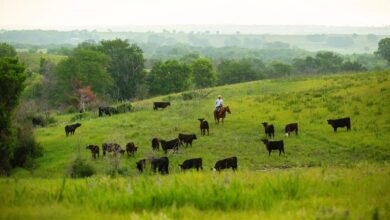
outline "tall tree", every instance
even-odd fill
[[[111,59],[109,63],[108,70],[114,81],[115,87],[112,91],[111,95],[116,99],[128,99],[136,97],[139,90],[142,86],[144,79],[145,74],[144,71],[144,63],[143,52],[141,48],[134,44],[129,44],[127,40],[116,39],[114,40],[101,41],[99,48],[102,52],[109,56]]]
[[[385,39],[381,39],[378,44],[378,49],[375,53],[380,56],[387,60],[387,61],[390,65],[390,38],[383,38]]]
[[[218,67],[218,78],[219,84],[229,84],[234,83],[245,82],[259,79],[264,78],[262,74],[259,70],[255,69],[253,63],[249,60],[241,59],[243,60],[225,60],[221,62]]]
[[[17,54],[15,49],[10,45],[6,43],[0,43],[0,57],[15,57]]]
[[[211,87],[211,86],[215,85],[216,79],[216,74],[213,68],[212,62],[209,59],[205,58],[199,58],[194,60],[193,60],[192,64],[191,64],[193,76],[193,80],[196,87],[199,88]]]
[[[24,88],[23,83],[26,78],[24,71],[25,70],[24,66],[19,63],[18,59],[9,57],[0,57],[0,175],[8,174],[11,168],[10,159],[12,151],[16,144],[15,135],[11,129],[12,125],[12,118],[19,99],[20,95]]]
[[[153,67],[151,71],[148,76],[149,89],[150,95],[166,94],[174,92],[178,92],[183,91],[189,88],[190,82],[191,69],[189,65],[179,62],[175,60],[169,60],[163,63],[161,62],[156,63]]]
[[[99,95],[103,95],[108,92],[112,85],[112,80],[107,71],[108,62],[110,61],[109,57],[102,53],[88,48],[78,48],[74,50],[73,55],[59,63],[56,68],[56,79],[59,92],[58,91],[56,99],[62,103],[71,104],[75,106],[79,106],[79,89],[90,85],[93,92]]]

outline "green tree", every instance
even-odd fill
[[[270,65],[269,72],[269,77],[273,78],[275,77],[290,76],[293,71],[293,67],[289,64],[287,64],[279,62],[274,62]]]
[[[341,57],[336,54],[332,52],[318,52],[315,57],[317,60],[319,67],[319,72],[324,73],[334,73],[340,71],[342,66],[343,60]]]
[[[0,43],[0,57],[15,57],[17,54],[15,49],[10,45],[6,43]]]
[[[111,90],[111,95],[116,99],[128,99],[133,98],[137,96],[144,83],[145,72],[144,71],[144,63],[143,52],[141,48],[134,44],[129,44],[127,40],[116,39],[114,40],[101,41],[98,49],[110,57],[111,59],[108,66],[108,71],[113,79],[115,84],[115,89]]]
[[[229,84],[234,83],[245,82],[259,79],[263,78],[263,76],[259,69],[254,68],[254,64],[249,60],[242,59],[244,60],[223,60],[218,66],[218,84]]]
[[[385,39],[381,39],[378,44],[378,49],[375,53],[380,56],[384,58],[390,65],[390,38],[383,38]]]
[[[197,88],[203,88],[210,87],[214,85],[215,85],[216,79],[216,74],[213,68],[212,62],[209,59],[205,58],[199,58],[195,60],[194,59],[191,65],[192,69],[193,79],[194,83]]]
[[[189,65],[182,63],[175,60],[169,60],[165,62],[159,62],[154,65],[151,71],[148,76],[149,91],[151,95],[166,94],[170,93],[183,91],[189,88],[190,82],[191,69]]]
[[[25,70],[24,66],[19,63],[18,59],[5,56],[5,57],[0,58],[0,175],[9,174],[11,167],[10,160],[12,152],[16,144],[15,133],[12,128],[12,118],[19,99],[20,95],[24,88],[23,83],[26,78],[24,71]],[[6,54],[9,55],[13,54]]]
[[[72,57],[71,55],[67,60],[63,60],[57,65],[55,73],[56,77],[56,85],[58,90],[56,100],[61,103],[70,104],[75,106],[79,104],[79,89],[87,86],[91,86],[93,92],[99,95],[103,95],[109,92],[112,85],[112,79],[107,71],[107,67],[110,60],[108,56],[98,51],[87,48],[78,48],[74,50]]]

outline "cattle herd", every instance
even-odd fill
[[[161,145],[161,148],[166,155],[170,149],[174,154],[178,152],[180,147],[191,147],[194,140],[198,140],[196,134],[187,134],[179,133],[177,138],[168,141],[157,138],[152,138],[151,145],[153,151],[159,151]],[[162,174],[169,174],[169,158],[165,156],[158,158],[142,159],[136,162],[136,167],[139,172],[144,172],[146,167],[149,163],[153,172],[158,172]],[[126,143],[126,149],[122,149],[120,145],[116,143],[103,143],[102,146],[103,156],[106,156],[106,153],[111,153],[116,156],[119,154],[123,155],[126,153],[128,157],[134,156],[138,149],[133,142]],[[212,170],[219,171],[230,168],[234,171],[238,169],[237,156],[222,159],[217,161],[212,169]],[[266,138],[261,139],[270,156],[273,150],[279,151],[279,156],[285,153],[283,140],[275,140],[271,141]],[[183,161],[179,166],[182,171],[189,169],[203,170],[202,158],[194,158]],[[346,118],[336,119],[331,119],[327,120],[328,124],[332,126],[335,133],[338,127],[346,127],[348,132],[351,128],[350,117]],[[262,123],[266,137],[270,138],[274,138],[275,134],[275,126],[266,122]],[[284,132],[287,137],[293,132],[298,136],[298,123],[290,123],[285,126]],[[209,123],[204,119],[198,119],[200,123],[200,132],[202,136],[209,135]],[[81,126],[80,122],[75,124],[67,125],[65,127],[65,132],[66,136],[74,134],[76,129]],[[99,146],[95,145],[87,145],[86,149],[90,150],[93,158],[99,158],[100,154]],[[110,115],[115,111],[109,107],[100,107],[98,111],[100,117],[105,114]],[[154,110],[163,109],[170,105],[170,102],[154,102],[153,107]]]

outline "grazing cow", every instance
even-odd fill
[[[295,134],[298,135],[298,123],[289,123],[291,124],[287,124],[285,127],[285,135],[288,136],[291,134],[289,133],[295,131]]]
[[[95,159],[100,156],[100,151],[98,146],[96,145],[88,145],[87,144],[86,149],[89,149],[91,152],[93,158]]]
[[[152,141],[152,147],[153,151],[158,150],[159,152],[160,142],[158,138],[153,138]]]
[[[137,152],[138,146],[137,148],[133,142],[129,142],[126,146],[126,151],[128,156],[132,155],[133,157],[134,155],[134,153]]]
[[[170,102],[154,102],[153,104],[153,108],[154,110],[158,110],[158,108],[164,109],[165,108],[168,106],[170,106]]]
[[[43,128],[44,124],[44,119],[41,117],[32,117],[32,121],[33,127],[40,126],[42,126]]]
[[[179,141],[180,142],[178,138],[168,141],[162,140],[160,140],[163,151],[164,149],[165,155],[170,148],[171,150],[172,148],[173,152],[178,152],[179,145]]]
[[[65,127],[66,136],[69,136],[67,135],[71,134],[73,135],[75,132],[76,128],[80,127],[82,125],[79,123],[75,123],[77,124],[67,125]]]
[[[265,134],[269,136],[270,139],[271,137],[274,138],[274,128],[273,124],[268,124],[267,122],[263,122],[262,124],[265,130]]]
[[[232,168],[233,171],[236,171],[238,166],[237,163],[237,157],[235,156],[232,157],[228,158],[217,161],[213,169],[212,167],[212,170],[216,171],[220,171],[224,169]]]
[[[279,150],[279,157],[281,154],[282,151],[284,155],[285,154],[284,149],[284,145],[283,140],[277,141],[268,141],[268,139],[262,139],[261,141],[265,144],[267,151],[268,149],[269,155],[270,156],[272,150]]]
[[[200,122],[200,126],[201,134],[202,136],[206,135],[206,131],[207,131],[207,135],[209,135],[209,125],[208,123],[205,119],[201,118],[197,120],[201,121]]]
[[[107,155],[106,154],[106,152],[114,152],[115,156],[118,153],[124,154],[124,150],[122,153],[122,150],[119,144],[113,143],[104,143],[102,144],[103,156]]]
[[[183,171],[188,169],[195,168],[196,168],[197,171],[199,171],[199,168],[203,170],[202,163],[202,158],[194,158],[192,159],[186,160],[181,164],[179,165],[181,170]]]
[[[179,133],[178,137],[181,145],[184,146],[183,142],[184,143],[186,144],[186,147],[188,147],[188,145],[192,146],[193,139],[194,140],[198,139],[197,138],[195,134],[183,134]]]
[[[136,163],[136,167],[138,170],[138,171],[142,173],[145,169],[146,165],[146,159],[142,159],[137,162]]]
[[[99,107],[98,111],[99,115],[99,117],[104,117],[102,116],[107,115],[111,116],[113,114],[117,114],[118,112],[116,108],[112,107]]]
[[[153,159],[151,162],[151,167],[154,172],[156,172],[156,168],[161,174],[169,174],[169,161],[168,157],[160,157],[162,158]]]
[[[335,119],[331,119],[327,120],[328,124],[330,124],[333,128],[335,133],[336,131],[337,133],[337,128],[340,127],[347,127],[347,131],[348,131],[352,128],[351,127],[350,117],[345,117],[347,118]]]

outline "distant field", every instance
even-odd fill
[[[88,113],[74,136],[65,137],[64,127],[75,115],[56,115],[57,123],[45,128],[38,128],[35,132],[37,140],[45,149],[44,156],[37,161],[38,167],[32,171],[19,169],[9,178],[0,179],[0,217],[19,218],[86,218],[168,218],[225,218],[239,219],[248,218],[341,219],[374,218],[378,216],[385,219],[390,217],[390,191],[388,186],[390,170],[390,72],[362,73],[275,79],[218,87],[192,93],[209,95],[207,97],[184,100],[181,93],[132,103],[136,111],[102,118],[98,118],[96,113]],[[155,156],[164,156],[163,152],[152,152],[151,138],[174,139],[178,133],[196,133],[198,138],[190,148],[180,148],[178,155],[169,153],[170,176],[139,174],[135,168],[135,162],[140,159]],[[89,151],[84,149],[87,144],[100,145],[105,142],[116,142],[122,146],[131,141],[135,142],[139,149],[134,158],[121,157],[119,168],[122,177],[109,177],[113,169],[113,156],[93,160]],[[70,162],[77,154],[86,159],[97,169],[97,176],[91,178],[76,180],[67,179],[62,191],[63,177]],[[286,155],[279,157],[277,152],[273,152],[270,157],[260,139],[264,137],[264,130],[260,123],[266,121],[275,124],[275,140],[284,140]],[[225,103],[232,111],[223,124],[215,125],[212,118],[212,110],[217,94],[223,95]],[[216,161],[234,155],[238,158],[238,173],[234,174],[229,170],[219,174],[209,171]],[[178,166],[183,160],[202,156],[205,170],[201,172],[180,173]],[[336,134],[326,119],[351,116],[352,131],[348,132],[341,128]],[[299,136],[285,137],[283,130],[286,123],[299,122]],[[198,118],[206,118],[210,124],[210,136],[200,137]],[[172,105],[163,110],[152,111],[152,102],[157,100],[170,100]]]

